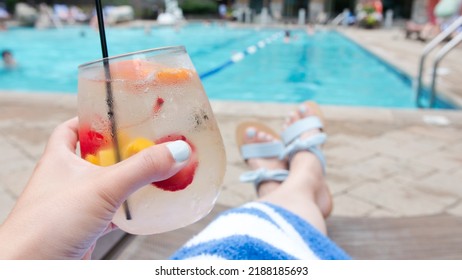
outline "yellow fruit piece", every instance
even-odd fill
[[[128,134],[124,131],[118,131],[117,136],[118,143],[119,147],[126,147],[131,141],[131,140]]]
[[[112,165],[116,163],[115,154],[114,150],[112,149],[106,149],[104,150],[100,150],[97,155],[98,155],[99,163],[100,166],[108,166]]]
[[[90,154],[89,154],[85,156],[85,160],[96,165],[99,165],[99,158],[97,156]]]
[[[129,143],[124,150],[123,155],[124,159],[134,155],[142,150],[154,145],[155,143],[152,141],[145,138],[136,138],[136,139]]]

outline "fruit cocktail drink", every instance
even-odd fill
[[[122,206],[117,212],[113,221],[120,229],[133,234],[150,234],[168,231],[188,225],[198,220],[210,212],[216,200],[224,176],[226,159],[222,138],[203,87],[188,55],[183,47],[169,47],[138,52],[107,59],[106,69],[102,60],[79,66],[78,105],[80,150],[82,158],[96,165],[107,166],[117,163],[116,148],[121,161],[148,147],[168,141],[184,140],[192,147],[192,156],[187,166],[171,178],[145,186],[127,198],[130,215],[128,219]],[[114,122],[108,117],[107,92],[109,86],[112,93]]]

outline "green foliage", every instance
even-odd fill
[[[363,10],[366,14],[366,17],[362,19],[361,23],[360,21],[360,26],[367,28],[372,28],[377,27],[380,23],[374,15],[376,11],[374,7],[371,5],[365,5],[363,6]]]
[[[216,14],[218,9],[218,6],[216,2],[212,0],[184,0],[180,5],[181,9],[183,10],[184,14]]]
[[[116,6],[127,5],[131,5],[131,1],[127,0],[109,0],[102,2],[106,5],[112,5]]]
[[[6,0],[5,2],[6,10],[11,14],[15,13],[14,12],[16,3],[20,2],[17,0]]]
[[[364,5],[363,9],[367,14],[371,14],[375,12],[375,8],[371,5]]]

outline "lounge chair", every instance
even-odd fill
[[[327,220],[329,236],[341,247],[355,259],[462,259],[462,218],[445,214],[439,215],[414,217],[392,218],[343,217],[332,217]],[[114,259],[118,258],[139,259],[166,259],[190,238],[204,228],[216,215],[229,208],[221,205],[216,205],[212,213],[200,221],[187,227],[166,233],[148,236],[134,236],[126,234],[121,231],[115,231],[99,240],[92,258],[99,259]]]

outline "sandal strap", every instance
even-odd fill
[[[282,169],[278,170],[270,170],[263,168],[261,168],[256,170],[243,173],[240,177],[240,181],[243,182],[253,182],[256,188],[264,181],[277,181],[281,182],[285,180],[289,174],[289,171],[287,170]]]
[[[280,141],[274,141],[272,142],[258,143],[246,144],[241,146],[241,153],[242,157],[246,160],[252,158],[264,158],[279,157],[284,149],[284,144]]]
[[[324,175],[325,173],[326,165],[326,161],[324,155],[322,151],[319,147],[321,145],[326,141],[327,137],[325,133],[318,133],[308,138],[303,140],[299,138],[294,141],[286,147],[284,151],[280,157],[282,159],[288,157],[290,161],[295,154],[300,151],[307,151],[311,152],[318,158],[321,163],[323,169]]]
[[[281,137],[285,145],[287,145],[296,139],[303,133],[310,130],[315,129],[322,129],[323,127],[322,121],[318,117],[314,116],[310,116],[299,120],[294,123],[287,128],[282,134]]]

